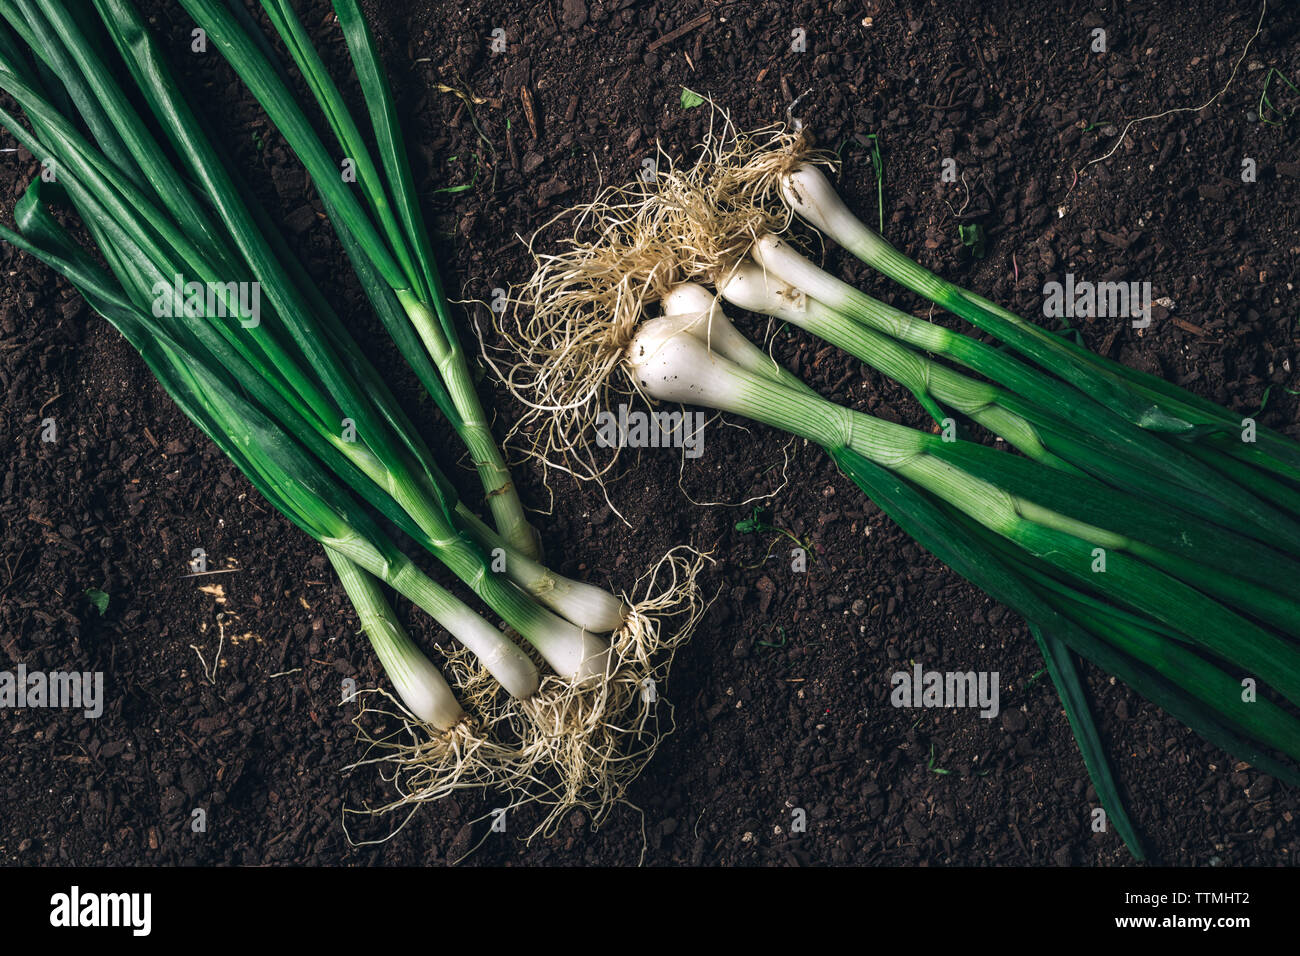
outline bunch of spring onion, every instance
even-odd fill
[[[577,802],[606,807],[641,763],[622,754],[621,721],[654,701],[641,693],[653,653],[676,638],[660,639],[658,614],[693,596],[689,573],[642,608],[549,571],[530,556],[537,547],[475,395],[430,255],[372,41],[353,2],[336,4],[374,116],[385,173],[355,151],[365,206],[346,190],[324,190],[327,207],[358,274],[387,327],[477,464],[499,530],[488,529],[461,500],[385,384],[222,156],[183,96],[141,18],[128,0],[96,0],[94,12],[47,0],[0,0],[0,87],[26,111],[28,124],[0,110],[0,124],[56,175],[56,186],[37,180],[15,212],[17,229],[1,236],[60,271],[131,342],[176,402],[282,513],[326,548],[388,675],[414,719],[413,745],[377,741],[406,776],[401,803],[432,799],[460,786],[505,785],[552,804],[555,816]],[[437,669],[414,647],[376,587],[377,578],[436,618],[492,677],[470,681],[472,723]],[[553,673],[544,677],[524,650],[419,569],[377,522],[377,514],[433,555],[519,635]],[[75,210],[107,269],[74,243],[50,212],[58,204]],[[256,321],[240,312],[236,283],[256,283],[265,300]],[[187,300],[174,277],[198,283],[221,299],[212,311]],[[311,129],[282,84],[281,110]],[[484,552],[505,555],[505,574],[494,574]],[[261,52],[259,64],[283,84],[282,74]],[[307,140],[295,148],[324,155],[324,146]],[[355,423],[356,441],[343,437],[345,419]],[[148,115],[136,111],[133,95],[148,105]],[[381,241],[374,219],[389,229]],[[118,85],[124,71],[134,87]]]
[[[262,0],[262,9],[301,75],[333,138],[332,150],[316,134],[264,38],[238,11],[214,0],[181,0],[280,130],[312,178],[374,306],[407,361],[460,434],[475,461],[500,534],[520,553],[528,552],[532,538],[501,455],[486,426],[456,334],[422,220],[392,98],[368,28],[354,0],[333,3],[363,98],[380,160],[376,164],[339,91],[288,0]],[[686,548],[668,554],[646,577],[645,598],[631,607],[594,588],[582,589],[513,553],[509,560],[542,603],[565,602],[555,609],[591,632],[614,631],[612,653],[601,644],[587,648],[591,660],[572,674],[557,668],[569,680],[542,687],[547,705],[528,708],[544,742],[555,751],[552,763],[568,768],[559,807],[571,805],[583,790],[602,794],[589,808],[608,808],[653,752],[659,736],[638,731],[645,743],[632,755],[623,752],[624,727],[647,728],[657,693],[654,688],[666,676],[673,650],[690,635],[699,611],[694,579],[703,559]],[[338,173],[340,155],[353,167],[369,216],[353,208],[352,194]],[[658,621],[681,614],[675,633],[662,634]]]
[[[1300,723],[1290,708],[1300,703],[1300,595],[1299,445],[1261,428],[1257,444],[1243,444],[1240,418],[1173,386],[1102,359],[941,280],[906,259],[847,211],[794,138],[768,150],[739,135],[685,170],[669,167],[657,182],[611,190],[581,211],[591,234],[542,259],[523,299],[532,314],[502,332],[520,354],[506,378],[517,393],[556,424],[547,442],[589,462],[590,400],[619,388],[613,371],[625,372],[624,391],[738,414],[816,442],[900,526],[959,573],[1026,617],[1043,652],[1100,795],[1126,844],[1142,854],[1105,759],[1070,652],[1078,653],[1123,680],[1224,749],[1289,782],[1300,782]],[[943,428],[943,436],[906,428],[836,405],[816,395],[730,324],[716,298],[791,323],[846,351],[907,387]],[[1009,352],[884,305],[825,273],[798,253],[785,231],[792,211],[864,260],[997,338]],[[958,414],[987,429],[1021,454],[961,439],[950,427]],[[689,278],[711,282],[719,296],[688,282]],[[657,301],[664,316],[647,317]]]

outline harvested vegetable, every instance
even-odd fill
[[[142,20],[128,0],[96,0],[97,28],[105,31],[165,139],[157,139],[79,16],[52,0],[4,1],[0,13],[17,38],[0,30],[0,87],[22,105],[30,125],[0,110],[0,124],[58,175],[58,190],[31,189],[6,239],[59,271],[132,343],[176,402],[284,515],[324,545],[403,704],[409,742],[374,739],[365,761],[395,764],[401,795],[384,809],[424,802],[464,786],[499,786],[517,799],[550,805],[543,829],[576,804],[607,813],[659,742],[655,695],[645,685],[665,678],[673,649],[688,637],[698,613],[695,555],[675,551],[647,576],[642,601],[630,601],[555,574],[535,559],[536,542],[478,401],[429,249],[382,74],[356,4],[339,0],[339,16],[366,94],[385,169],[381,177],[322,71],[314,86],[360,165],[367,209],[347,190],[324,187],[324,201],[362,282],[395,341],[476,462],[497,530],[487,527],[462,501],[386,385],[214,146],[174,80]],[[194,4],[222,46],[253,53],[274,82],[261,88],[276,119],[307,130],[292,142],[313,172],[326,154],[259,41],[219,6]],[[376,577],[430,614],[473,654],[474,664],[455,658],[463,701],[400,629],[375,586]],[[512,628],[504,634],[427,576],[379,526],[378,515],[435,557]],[[267,6],[300,65],[319,65],[288,5]],[[57,205],[74,209],[109,268],[97,263],[58,226],[50,210]],[[551,672],[545,675],[510,635],[521,636]],[[493,571],[486,552],[500,550],[505,572]],[[249,313],[247,288],[268,299]],[[207,290],[206,306],[187,290]]]
[[[1254,447],[1240,441],[1240,417],[1165,383],[1109,362],[937,278],[887,245],[830,194],[802,138],[775,131],[744,137],[727,127],[692,166],[608,190],[576,212],[583,231],[559,252],[541,254],[514,321],[500,329],[517,353],[501,374],[545,426],[532,449],[591,479],[601,480],[613,465],[591,448],[589,424],[598,407],[631,396],[715,408],[781,429],[822,445],[845,473],[911,534],[960,573],[1025,616],[1043,652],[1103,801],[1136,855],[1142,852],[1105,763],[1068,650],[1083,655],[1168,709],[1216,744],[1292,782],[1300,782],[1300,725],[1289,707],[1300,702],[1299,599],[1300,533],[1295,443],[1273,432]],[[784,320],[841,348],[905,385],[939,424],[943,434],[921,432],[835,405],[817,396],[732,326],[711,294],[690,281],[710,283],[729,301]],[[794,214],[905,285],[998,338],[1009,352],[880,303],[818,268],[796,250],[789,234]],[[1024,455],[961,438],[949,427],[960,414]],[[1256,701],[1242,700],[1245,676],[1268,688]]]

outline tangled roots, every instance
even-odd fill
[[[344,810],[345,833],[349,816],[379,817],[407,809],[400,823],[378,841],[349,841],[357,845],[386,840],[401,830],[420,805],[465,790],[492,791],[505,795],[508,810],[532,803],[545,808],[544,817],[528,837],[552,833],[570,809],[586,808],[596,826],[625,798],[626,791],[672,728],[671,706],[659,696],[677,650],[687,642],[706,607],[696,580],[708,557],[683,546],[668,553],[633,589],[641,597],[624,596],[631,610],[622,628],[612,636],[610,662],[605,673],[574,680],[548,675],[535,695],[524,702],[510,697],[467,650],[451,652],[446,669],[468,716],[446,733],[424,724],[385,691],[368,691],[353,722],[365,747],[362,757],[346,769],[374,766],[399,795],[384,805]],[[367,726],[375,717],[397,729],[378,735]],[[377,696],[384,701],[376,706],[367,701]]]
[[[612,637],[610,661],[605,673],[573,682],[552,676],[545,679],[537,695],[517,704],[524,719],[525,750],[541,754],[537,766],[545,768],[546,787],[532,798],[548,810],[529,838],[551,834],[565,815],[575,807],[587,810],[595,827],[624,799],[628,788],[672,729],[672,706],[660,695],[677,650],[689,640],[706,607],[696,580],[708,557],[683,546],[670,552],[636,584],[639,598],[625,595],[630,611],[622,628]]]
[[[678,166],[661,148],[654,172],[626,185],[603,188],[591,202],[574,208],[551,220],[572,219],[575,231],[557,253],[534,254],[535,271],[494,324],[508,359],[486,358],[508,390],[530,410],[508,436],[532,457],[582,480],[602,481],[617,461],[618,449],[599,449],[594,441],[598,413],[639,392],[634,377],[623,373],[623,353],[650,307],[681,281],[715,281],[738,263],[761,234],[787,230],[792,215],[780,197],[780,176],[801,162],[829,163],[829,157],[812,151],[804,135],[776,125],[745,134],[737,130],[723,111],[714,107],[708,133],[693,163]]]
[[[360,705],[352,721],[363,749],[361,758],[344,768],[348,771],[374,766],[381,777],[396,790],[398,797],[384,805],[344,810],[344,833],[353,846],[385,841],[400,832],[419,805],[442,798],[459,791],[516,790],[527,783],[530,770],[528,754],[504,741],[510,736],[501,732],[508,719],[500,699],[507,696],[467,649],[460,648],[448,653],[446,671],[467,714],[454,727],[445,731],[423,722],[385,689],[364,691],[357,695]],[[354,841],[346,828],[350,816],[378,817],[408,808],[410,812],[382,839]],[[369,728],[376,720],[389,730],[377,733]]]

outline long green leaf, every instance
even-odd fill
[[[1088,772],[1108,817],[1137,861],[1145,861],[1146,857],[1139,838],[1129,817],[1115,781],[1080,678],[1070,651],[1064,643],[1045,633],[1031,621],[1029,626],[1042,654]]]
[[[387,240],[388,247],[403,270],[409,288],[423,301],[428,294],[415,267],[388,195],[388,186],[374,162],[364,140],[343,99],[291,5],[283,0],[262,0],[262,6],[288,50],[335,134],[346,157],[355,164],[358,184]]]
[[[927,495],[896,475],[845,448],[831,453],[843,471],[880,507],[911,536],[956,571],[999,600],[1031,615],[1036,637],[1042,621],[1056,634],[1070,635],[1078,643],[1081,632],[1070,620],[1062,618],[1042,603],[1012,571],[987,552],[961,524],[950,521]],[[1107,812],[1127,846],[1138,860],[1146,858],[1114,781],[1071,660],[1058,649],[1058,640],[1054,635],[1042,649],[1090,776]],[[1151,690],[1169,700],[1177,699],[1175,690],[1156,686]],[[1131,680],[1141,672],[1126,666],[1122,668]],[[1119,655],[1109,655],[1107,662],[1113,665],[1124,659]]]
[[[356,198],[343,182],[341,168],[342,157],[331,157],[293,96],[280,79],[279,73],[224,5],[216,0],[180,0],[181,4],[202,28],[236,71],[285,137],[321,193],[338,212],[341,220],[353,234],[394,290],[408,289],[408,278]]]
[[[998,556],[986,543],[997,537],[958,512],[946,509],[906,480],[845,448],[831,451],[839,467],[908,534],[960,575],[1067,644],[1071,649],[1154,702],[1216,746],[1282,780],[1300,786],[1300,768],[1278,761],[1251,740],[1243,729],[1188,692],[1180,683],[1182,676],[1165,677],[1079,627],[1073,620],[1059,613]]]
[[[393,189],[396,207],[409,245],[418,260],[426,290],[427,300],[434,307],[450,344],[456,347],[457,333],[448,310],[440,274],[432,250],[420,205],[390,86],[386,78],[369,25],[355,0],[334,0],[333,6],[337,16],[364,94],[382,163]]]

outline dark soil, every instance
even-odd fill
[[[673,451],[649,451],[609,490],[627,528],[595,488],[556,478],[554,512],[538,520],[561,571],[629,589],[653,555],[685,542],[713,551],[704,587],[719,596],[663,691],[675,705],[676,728],[620,807],[597,832],[575,812],[552,838],[521,842],[535,817],[521,810],[498,835],[481,819],[493,802],[467,797],[424,808],[388,843],[354,848],[343,835],[341,811],[390,792],[376,775],[342,773],[358,752],[339,682],[380,683],[374,658],[317,546],[271,509],[173,406],[126,343],[43,266],[0,246],[0,440],[6,450],[0,506],[0,666],[105,671],[108,705],[100,720],[40,709],[0,712],[0,859],[9,864],[436,864],[458,859],[482,839],[469,864],[1129,864],[1116,833],[1090,830],[1096,798],[1027,627],[911,543],[814,448],[729,421],[708,426],[705,457],[684,467]],[[681,87],[714,97],[743,128],[781,120],[793,98],[820,144],[843,152],[842,191],[869,222],[878,214],[866,136],[877,133],[884,152],[884,234],[934,270],[1041,321],[1042,284],[1065,276],[1146,281],[1174,302],[1141,334],[1116,319],[1080,325],[1088,346],[1176,382],[1298,437],[1296,285],[1300,280],[1299,120],[1263,125],[1256,112],[1269,67],[1300,83],[1300,12],[1274,4],[1229,89],[1209,108],[1139,124],[1104,163],[1127,118],[1205,102],[1225,84],[1260,15],[1258,3],[998,4],[975,2],[698,3],[471,0],[368,5],[392,75],[450,287],[476,299],[527,276],[530,262],[518,242],[562,209],[636,173],[658,143],[679,157],[704,134],[707,109],[683,110]],[[1134,817],[1157,862],[1193,865],[1278,865],[1300,854],[1300,795],[1222,753],[1122,686],[1088,669],[1098,720]],[[434,435],[430,405],[379,335],[302,172],[215,54],[190,54],[188,21],[169,3],[152,3],[181,73],[325,290]],[[775,353],[827,396],[921,428],[925,417],[903,390],[799,334],[779,333]],[[932,669],[998,671],[1003,714],[891,708],[890,675],[917,661]],[[815,545],[807,573],[790,572],[785,538],[733,530],[764,494],[770,522]],[[831,252],[828,264],[886,300],[925,315],[917,302]],[[27,154],[0,153],[5,217],[35,169]],[[304,16],[336,68],[345,50],[323,2]],[[989,253],[975,261],[957,239],[958,224],[982,224]],[[538,468],[517,472],[531,504],[549,504]],[[481,389],[509,425],[518,410],[486,376]],[[229,574],[184,578],[193,548]],[[942,158],[953,157],[965,183],[940,183]],[[82,593],[91,587],[112,596],[102,618]],[[418,613],[411,630],[426,646],[440,638]],[[1270,95],[1289,109],[1300,101],[1274,78]],[[1105,28],[1108,52],[1089,53],[1092,28]],[[807,832],[791,833],[793,809],[806,810]],[[55,419],[57,442],[39,440],[44,418]],[[507,52],[489,52],[494,29],[505,30]],[[193,810],[206,811],[207,832],[191,832]],[[1241,182],[1245,157],[1256,162],[1257,182]],[[805,30],[807,51],[791,51],[794,29]]]

